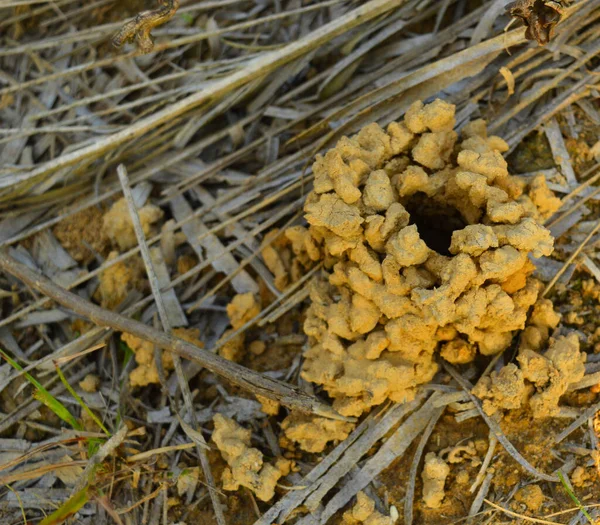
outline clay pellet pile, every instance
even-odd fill
[[[313,164],[314,189],[307,199],[305,212],[311,244],[320,247],[327,271],[313,286],[304,331],[311,338],[302,373],[304,379],[322,386],[334,400],[334,408],[344,415],[356,416],[388,399],[398,402],[412,399],[417,386],[430,380],[438,369],[435,358],[436,352],[452,364],[466,364],[480,354],[489,356],[506,350],[517,330],[524,329],[532,306],[537,314],[525,337],[532,351],[540,350],[559,318],[541,313],[553,309],[547,301],[538,301],[541,283],[531,276],[534,266],[529,258],[551,254],[554,240],[541,222],[560,206],[541,175],[527,181],[509,174],[503,154],[509,147],[500,137],[488,136],[485,122],[477,119],[463,127],[459,136],[455,130],[454,106],[438,99],[427,106],[417,101],[407,112],[403,122],[392,122],[385,130],[373,123],[351,138],[345,137]]]
[[[553,238],[542,222],[559,208],[560,202],[547,187],[543,174],[527,179],[509,174],[503,154],[509,148],[502,138],[488,135],[484,120],[474,120],[455,132],[455,106],[438,99],[427,106],[418,101],[411,106],[402,122],[392,122],[385,130],[373,122],[355,136],[343,138],[313,164],[314,188],[307,198],[304,210],[308,228],[297,226],[267,235],[269,246],[262,250],[263,259],[275,276],[275,284],[282,290],[317,262],[323,262],[323,271],[312,281],[304,331],[310,337],[302,369],[302,378],[322,387],[333,400],[333,407],[343,416],[359,416],[385,401],[404,402],[414,398],[417,387],[431,380],[439,369],[437,354],[454,365],[467,365],[479,355],[492,356],[506,350],[520,330],[517,364],[509,364],[479,381],[474,391],[487,413],[529,406],[535,418],[556,415],[560,398],[570,384],[583,377],[585,354],[580,352],[577,336],[550,338],[560,319],[549,300],[540,298],[542,283],[532,276],[535,267],[531,259],[552,254]],[[343,440],[354,427],[350,423],[292,413],[281,424],[286,439],[297,443],[308,452],[321,452],[330,441]]]

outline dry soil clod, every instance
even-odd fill
[[[240,361],[244,354],[245,348],[245,332],[228,339],[233,333],[259,314],[261,310],[261,305],[257,297],[251,291],[243,294],[237,294],[227,306],[227,312],[232,328],[224,332],[221,340],[225,341],[219,350],[219,354],[232,361]]]
[[[154,344],[127,333],[123,333],[121,339],[134,353],[136,362],[138,366],[130,373],[130,382],[132,387],[138,387],[145,386],[149,384],[159,384],[160,380],[159,373],[154,356]],[[198,339],[200,332],[198,329],[177,328],[173,330],[173,335],[181,339],[189,342],[201,348],[205,345]],[[174,366],[173,360],[170,353],[161,351],[162,359],[162,366],[165,372],[169,372],[173,370]]]
[[[393,525],[394,521],[392,517],[383,515],[375,509],[375,502],[367,496],[364,492],[361,491],[357,493],[357,500],[355,506],[343,514],[343,525]]]
[[[349,435],[352,430],[354,425],[348,422],[318,417],[313,417],[298,413],[292,413],[282,422],[281,426],[286,438],[299,444],[302,449],[311,453],[321,453],[329,442],[343,441]]]
[[[490,415],[501,409],[517,409],[527,402],[534,418],[550,417],[558,415],[560,397],[566,392],[569,385],[582,379],[585,374],[586,353],[580,352],[578,336],[574,333],[550,340],[549,347],[543,354],[521,344],[517,358],[519,367],[512,363],[505,366],[498,372],[494,372],[488,377],[482,379],[473,390],[474,394],[483,400],[483,409]]]
[[[223,490],[236,491],[241,486],[248,488],[262,501],[269,501],[274,495],[275,488],[279,479],[289,473],[291,468],[291,462],[283,458],[279,458],[274,465],[264,462],[262,453],[258,449],[250,447],[251,430],[245,429],[233,420],[217,413],[213,419],[215,426],[212,438],[228,465],[222,474]]]
[[[113,204],[111,208],[103,217],[103,224],[104,232],[114,245],[118,247],[122,252],[131,248],[137,246],[137,240],[128,208],[125,199],[121,198]],[[152,204],[146,204],[138,210],[138,212],[144,233],[146,237],[152,236],[157,233],[156,224],[163,217],[164,213],[160,208]]]
[[[444,486],[446,479],[450,472],[450,468],[447,463],[433,452],[429,452],[425,457],[425,464],[422,472],[423,488],[423,500],[426,506],[434,509],[440,507],[445,496]]]

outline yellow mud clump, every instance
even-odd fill
[[[113,204],[111,208],[103,217],[103,228],[105,233],[115,246],[118,246],[121,251],[127,250],[137,245],[137,240],[128,207],[125,198],[121,198]],[[163,211],[158,207],[152,204],[147,204],[137,210],[144,233],[146,237],[151,236],[157,233],[155,225],[164,215]]]
[[[540,486],[536,484],[532,484],[521,488],[515,493],[515,500],[520,503],[524,503],[530,512],[539,512],[545,499],[543,492]]]
[[[551,190],[547,186],[545,178],[543,174],[539,174],[529,183],[529,196],[539,211],[542,218],[545,219],[549,217],[561,207],[561,200],[555,196]]]
[[[226,340],[230,335],[259,314],[261,310],[261,304],[255,295],[251,292],[235,295],[231,302],[226,307],[232,328],[225,331],[221,339]],[[244,332],[225,342],[218,350],[219,354],[229,360],[234,361],[239,361],[243,356],[245,348],[245,332]]]
[[[520,354],[517,358],[523,372],[524,378],[535,386],[535,392],[530,399],[529,403],[534,417],[545,417],[556,416],[559,411],[559,399],[566,392],[569,385],[581,380],[585,374],[585,367],[586,353],[580,352],[578,337],[574,332],[566,336],[562,336],[552,340],[546,353],[534,355],[530,352]]]
[[[182,275],[188,272],[198,264],[198,259],[194,256],[186,254],[179,257],[176,262],[177,274]]]
[[[213,419],[215,427],[212,438],[228,465],[222,474],[223,490],[236,491],[241,486],[248,488],[262,501],[269,501],[274,495],[276,484],[281,477],[289,474],[291,467],[291,461],[279,457],[275,465],[264,462],[262,453],[258,449],[250,447],[251,435],[251,430],[245,429],[233,420],[217,413]]]
[[[313,163],[314,187],[304,206],[311,242],[303,232],[300,250],[319,256],[326,268],[310,288],[311,302],[303,329],[310,338],[301,377],[322,386],[334,400],[334,408],[344,416],[357,416],[388,399],[399,403],[413,399],[417,385],[428,382],[437,371],[436,352],[456,365],[471,362],[478,354],[493,355],[506,350],[516,331],[524,329],[528,314],[538,297],[539,289],[529,257],[549,256],[553,249],[553,237],[540,221],[558,205],[541,177],[530,182],[509,174],[502,154],[509,148],[500,137],[488,136],[484,120],[473,121],[462,128],[460,139],[454,129],[454,106],[438,99],[427,106],[417,101],[407,112],[404,122],[390,123],[385,130],[376,124],[367,125],[354,137],[345,137]],[[287,275],[290,262],[283,262],[278,275]]]
[[[94,257],[94,251],[104,256],[108,246],[108,240],[102,226],[102,212],[97,206],[90,206],[85,209],[62,220],[53,228],[53,233],[62,245],[76,261],[86,264],[92,261]]]
[[[237,294],[227,306],[226,308],[229,319],[234,330],[237,330],[260,313],[261,307],[256,297],[250,292],[242,294]]]
[[[118,262],[101,272],[99,278],[99,286],[95,294],[95,298],[99,301],[102,307],[112,310],[122,302],[130,291],[141,288],[142,282],[143,266],[139,257],[132,257],[126,260]],[[118,252],[114,251],[108,255],[106,261],[108,262],[118,257]]]
[[[487,377],[481,378],[473,390],[473,394],[483,400],[483,408],[486,413],[491,415],[501,409],[516,409],[521,407],[526,400],[528,395],[522,371],[516,365],[511,363],[505,366],[499,371],[494,371]]]
[[[282,421],[281,427],[286,438],[299,444],[302,449],[311,453],[319,453],[324,450],[328,442],[334,442],[343,441],[349,434],[353,428],[353,424],[347,422],[325,418],[309,416],[297,413],[292,413]]]
[[[357,500],[355,505],[349,510],[344,513],[342,521],[343,525],[393,525],[394,521],[391,517],[382,514],[376,510],[374,501],[367,496],[364,492],[361,491],[357,493]]]
[[[321,251],[313,238],[304,226],[294,226],[286,229],[282,234],[278,229],[271,230],[264,238],[261,247],[261,254],[266,266],[273,273],[275,287],[282,292],[290,284],[298,281],[310,266],[321,258]]]
[[[122,341],[133,351],[138,366],[130,373],[130,383],[132,387],[145,386],[149,384],[160,383],[158,371],[154,357],[154,346],[151,342],[145,341],[137,337],[127,333],[123,333],[121,337]],[[173,362],[171,356],[167,353],[162,351],[162,365],[166,373],[173,369]]]
[[[82,381],[78,382],[80,387],[84,392],[93,393],[97,391],[101,383],[100,379],[97,375],[91,374],[87,374]]]
[[[427,507],[435,509],[440,507],[445,496],[444,487],[446,479],[449,475],[450,469],[447,463],[433,452],[429,452],[425,457],[424,467],[421,475],[423,482],[423,499],[424,503]]]
[[[156,384],[160,383],[159,373],[154,356],[154,345],[150,342],[146,341],[127,333],[123,333],[121,337],[122,341],[134,352],[136,362],[138,366],[130,373],[130,383],[132,387],[145,386],[149,384]],[[173,335],[188,342],[200,347],[204,346],[202,342],[198,339],[199,335],[199,329],[192,329],[178,328],[173,330]],[[174,367],[173,360],[169,352],[161,351],[162,367],[167,375]]]
[[[512,363],[505,366],[498,372],[492,372],[491,377],[482,378],[473,390],[474,394],[483,400],[483,408],[490,416],[499,410],[519,408],[526,402],[535,418],[556,416],[559,412],[559,400],[567,390],[569,385],[582,379],[585,374],[585,353],[579,351],[579,341],[575,332],[565,336],[561,336],[555,339],[551,339],[548,349],[542,353],[521,345],[517,358],[519,367]]]
[[[268,415],[273,416],[277,415],[281,407],[280,403],[274,400],[261,396],[257,394],[256,398],[261,404],[261,408],[262,412]]]

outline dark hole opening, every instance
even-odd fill
[[[463,229],[467,224],[462,217],[458,210],[450,206],[445,206],[431,200],[425,194],[417,193],[411,197],[404,205],[410,215],[410,225],[416,225],[421,238],[427,245],[431,249],[442,255],[451,255],[449,251],[452,233],[456,230]]]

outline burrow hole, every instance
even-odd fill
[[[426,244],[431,249],[442,255],[446,256],[451,255],[449,251],[452,234],[455,230],[461,230],[468,224],[462,217],[459,211],[449,205],[445,206],[432,200],[422,193],[415,193],[404,205],[410,215],[410,225],[416,225],[421,238]]]

